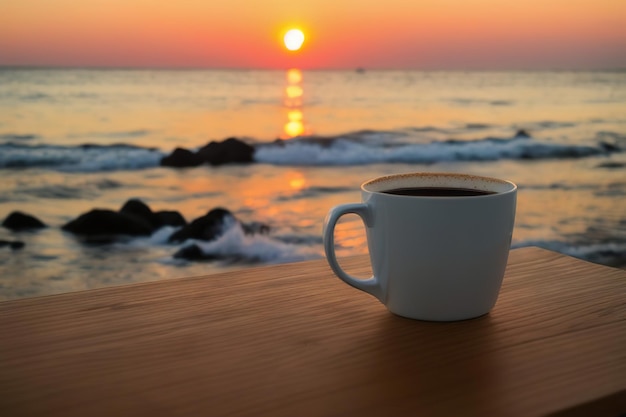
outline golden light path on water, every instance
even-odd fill
[[[302,73],[299,69],[293,68],[287,71],[286,76],[287,84],[284,91],[284,106],[287,111],[287,121],[283,128],[283,139],[288,139],[304,135],[306,132],[304,123],[303,102],[304,90],[302,86],[303,77]]]

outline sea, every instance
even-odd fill
[[[404,172],[455,172],[497,177],[515,182],[520,189],[512,247],[537,246],[593,262],[623,268],[626,264],[626,71],[587,72],[379,71],[360,69],[339,71],[279,70],[175,70],[0,68],[0,221],[16,210],[35,216],[49,227],[19,233],[0,226],[0,240],[23,242],[23,248],[0,247],[0,300],[39,296],[124,284],[210,274],[259,266],[324,258],[321,234],[325,215],[333,205],[360,201],[360,184],[373,177]],[[129,199],[140,199],[153,210],[177,210],[189,222],[216,208],[228,209],[239,221],[225,224],[221,236],[211,241],[167,243],[175,228],[168,225],[145,237],[122,236],[109,242],[88,242],[60,229],[64,224],[95,208],[117,210]],[[209,143],[233,137],[251,144],[255,149],[252,162],[179,168],[161,166],[160,161],[177,147],[194,151]],[[349,214],[337,225],[336,238],[339,257],[368,253],[362,221]],[[210,260],[190,261],[173,256],[185,245],[196,243]],[[241,224],[264,225],[264,233],[246,233]]]

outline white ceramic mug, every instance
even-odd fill
[[[514,224],[517,188],[511,181],[461,174],[437,173],[410,173],[381,177],[365,182],[361,187],[362,203],[344,204],[332,208],[325,220],[323,234],[325,251],[329,265],[338,277],[350,285],[376,297],[394,314],[414,319],[434,321],[451,321],[468,319],[487,314],[496,304],[507,262]],[[368,280],[352,276],[341,268],[337,260],[334,247],[334,230],[339,217],[352,212],[361,217],[366,227],[368,245],[373,274]],[[388,194],[388,190],[423,187],[479,190],[490,193],[476,196],[413,196]]]

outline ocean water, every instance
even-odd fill
[[[462,172],[510,179],[520,187],[513,247],[536,245],[595,262],[623,268],[626,263],[626,72],[429,72],[407,71],[278,71],[23,69],[0,69],[0,221],[15,209],[36,216],[50,227],[39,231],[16,233],[0,227],[0,240],[23,241],[23,249],[0,248],[0,300],[43,295],[121,284],[213,273],[226,270],[324,257],[320,230],[327,211],[332,205],[360,201],[359,185],[367,179],[386,174],[415,171]],[[139,198],[155,210],[178,210],[189,222],[216,207],[228,208],[241,222],[267,224],[270,233],[249,235],[237,224],[225,225],[222,236],[211,242],[197,242],[204,253],[213,255],[213,261],[192,262],[173,258],[175,253],[190,242],[173,245],[166,241],[175,228],[165,227],[146,238],[122,238],[110,243],[87,243],[60,229],[63,224],[94,208],[118,209],[130,198]],[[255,145],[254,163],[177,169],[160,166],[160,159],[177,147],[192,149],[233,136]],[[344,256],[368,252],[361,220],[346,215],[337,230],[338,254]]]

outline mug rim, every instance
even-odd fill
[[[462,186],[458,188],[464,188],[488,191],[492,191],[494,194],[488,194],[472,196],[455,196],[445,197],[445,200],[456,199],[460,198],[465,200],[469,198],[483,198],[494,197],[516,192],[518,188],[516,184],[511,181],[497,178],[464,173],[440,172],[410,172],[404,173],[392,174],[378,177],[368,180],[361,184],[361,191],[373,194],[385,195],[385,197],[402,198],[408,198],[413,199],[417,198],[428,199],[437,199],[441,201],[442,197],[434,196],[410,196],[384,193],[395,188],[404,188],[390,186],[380,189],[371,189],[372,185],[375,188],[377,184],[391,183],[395,180],[396,184],[405,181],[409,181],[413,178],[427,178],[429,177],[443,179],[456,179],[462,182],[467,181],[469,185],[473,181],[479,182],[484,187],[476,186],[466,187]],[[495,190],[484,185],[491,184],[508,188],[503,190]],[[435,185],[434,187],[452,187],[444,185],[439,186]]]

